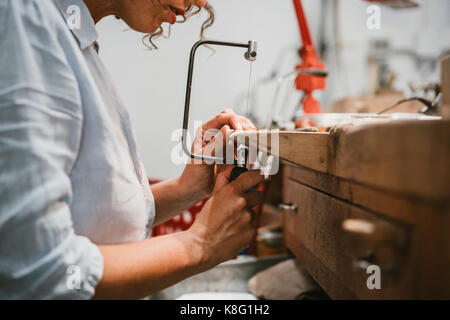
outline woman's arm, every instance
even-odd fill
[[[69,176],[77,158],[82,135],[83,115],[78,84],[72,69],[67,62],[67,58],[59,42],[59,35],[67,28],[51,1],[12,1],[0,1],[0,183],[0,299],[88,299],[93,296],[96,285],[102,276],[103,264],[102,256],[97,247],[89,239],[75,234],[70,207],[73,192]]]
[[[142,242],[137,243],[109,246],[99,246],[100,251],[103,255],[104,265],[103,277],[96,289],[95,299],[139,299],[170,286],[184,279],[202,271],[201,264],[202,259],[201,250],[191,233],[186,231],[165,236],[151,238]]]
[[[193,226],[187,231],[160,237],[152,238],[139,243],[108,246],[100,246],[99,248],[103,256],[104,264],[103,276],[96,290],[95,299],[138,299],[167,287],[195,274],[206,270],[222,262],[237,256],[249,243],[255,234],[252,225],[252,218],[249,209],[262,201],[262,194],[258,192],[245,193],[246,191],[261,182],[263,178],[258,171],[247,172],[233,182],[228,184],[229,173],[232,171],[228,170],[218,175],[213,195],[206,203],[202,210],[198,215]]]
[[[183,211],[206,198],[209,194],[196,190],[194,186],[187,188],[183,185],[181,177],[164,181],[151,186],[151,187],[155,202],[155,209],[156,213],[155,217],[154,226],[161,224],[179,214]]]

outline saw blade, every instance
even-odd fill
[[[252,76],[253,62],[250,62],[250,67],[248,84],[247,99],[246,108],[244,116],[247,118],[249,118],[250,107],[251,101],[251,92]]]

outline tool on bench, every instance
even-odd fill
[[[218,163],[225,163],[238,165],[233,170],[230,180],[234,180],[243,173],[247,171],[246,165],[247,167],[248,148],[244,145],[240,145],[237,150],[236,159],[229,159],[221,157],[209,156],[195,154],[191,152],[187,144],[187,136],[189,121],[190,104],[195,57],[198,48],[203,45],[216,46],[224,46],[242,48],[247,49],[244,55],[245,59],[251,62],[255,61],[258,54],[257,49],[257,41],[250,41],[247,43],[242,43],[226,42],[210,40],[201,40],[194,44],[191,50],[187,82],[185,103],[182,138],[182,148],[186,155],[192,159]],[[248,93],[250,93],[252,66],[250,66],[249,87]],[[249,105],[247,102],[247,109]]]

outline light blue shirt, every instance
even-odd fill
[[[154,218],[154,200],[139,155],[128,115],[95,49],[97,35],[92,18],[82,0],[0,0],[0,299],[87,299],[93,296],[103,271],[103,260],[96,244],[114,244],[139,241],[147,237]],[[81,18],[79,29],[70,28],[77,25],[73,19]],[[79,13],[71,5],[79,9]]]

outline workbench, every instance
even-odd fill
[[[286,247],[295,255],[321,287],[332,299],[385,299],[450,298],[450,191],[450,120],[402,120],[358,122],[335,127],[326,133],[285,131],[278,133],[279,143],[275,149],[271,144],[272,138],[264,136],[266,144],[258,142],[261,148],[279,157],[282,162],[284,217],[284,234]],[[371,274],[368,267],[374,265],[380,268],[381,289],[369,288],[367,282]],[[255,132],[252,137],[260,139],[260,132]]]

